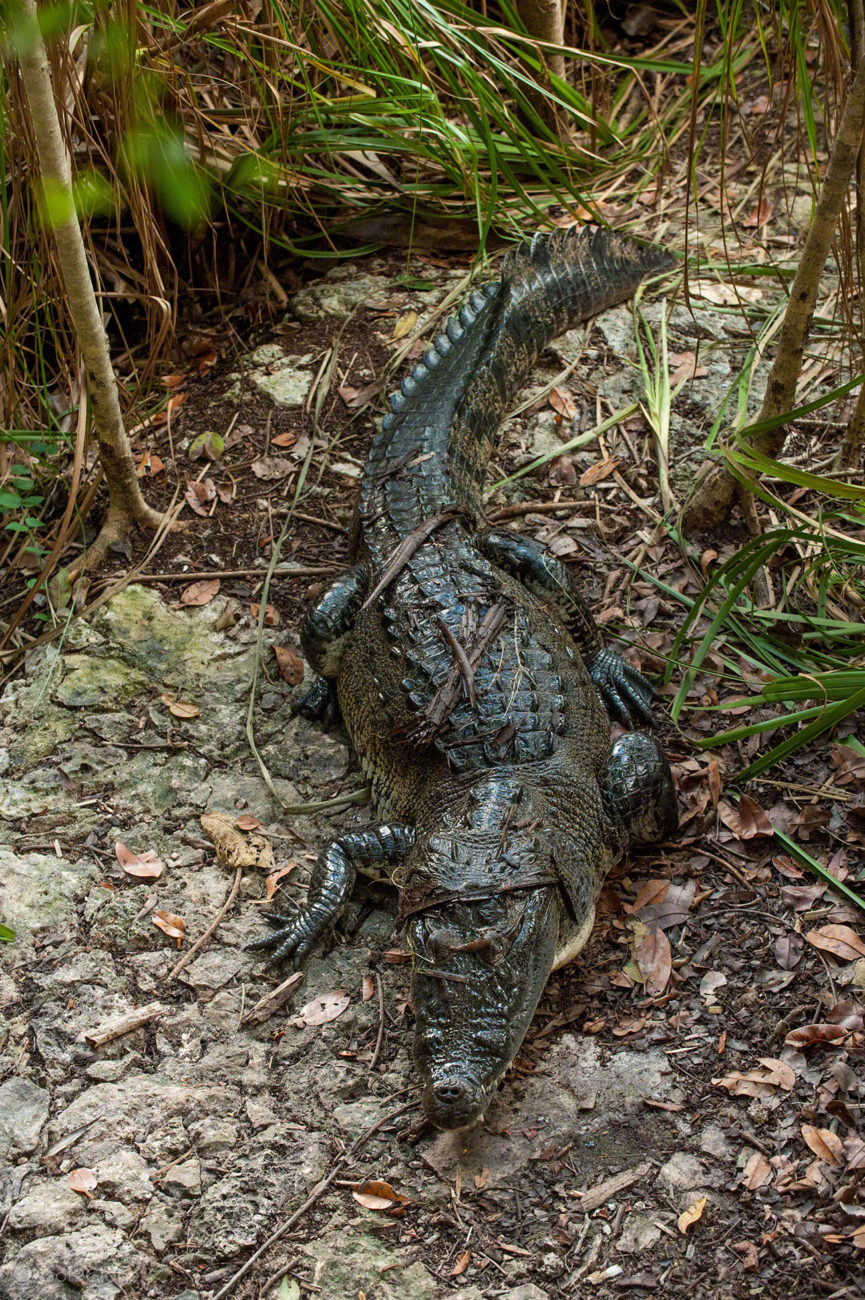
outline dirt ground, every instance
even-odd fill
[[[207,335],[193,341],[188,369],[174,377],[171,424],[144,432],[146,491],[156,505],[181,480],[187,529],[132,557],[134,580],[54,642],[33,648],[0,699],[0,918],[18,937],[3,947],[0,1111],[2,1300],[242,1299],[415,1300],[570,1297],[853,1297],[865,1291],[862,1135],[865,956],[860,912],[780,850],[772,828],[781,829],[852,884],[863,871],[865,763],[847,746],[826,743],[771,771],[736,808],[724,785],[754,750],[699,750],[694,743],[716,728],[723,663],[694,681],[682,731],[660,724],[679,784],[682,828],[677,842],[630,856],[604,890],[593,938],[576,963],[552,977],[522,1050],[483,1124],[469,1135],[440,1135],[422,1127],[409,1051],[412,1016],[394,896],[384,886],[361,884],[338,932],[293,987],[259,1006],[284,980],[244,951],[263,931],[262,908],[301,899],[314,855],[329,838],[373,816],[356,803],[293,814],[286,809],[356,792],[362,784],[344,740],[291,715],[299,610],[347,556],[350,503],[381,398],[412,336],[465,274],[452,259],[430,259],[407,287],[396,262],[383,257],[336,269],[291,300],[283,326],[238,357]],[[682,610],[665,588],[696,594],[699,576],[660,530],[652,439],[638,411],[620,429],[557,456],[490,497],[489,515],[542,539],[568,561],[610,635],[651,675],[662,673]],[[552,451],[638,395],[632,310],[623,306],[559,341],[543,355],[522,411],[506,424],[490,483]],[[674,491],[690,477],[718,405],[750,341],[747,329],[707,301],[671,311],[671,363],[694,373],[676,403],[671,434]],[[263,578],[313,438],[311,462],[268,593]],[[260,644],[255,619],[265,593],[270,607]],[[720,563],[740,540],[731,532],[712,559]],[[650,326],[659,323],[658,299],[644,304]],[[251,701],[257,761],[245,731]]]

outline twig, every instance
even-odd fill
[[[490,522],[499,522],[530,513],[551,513],[561,509],[573,509],[579,507],[585,507],[588,499],[578,500],[569,499],[558,501],[525,502],[508,505],[490,513],[487,517]]]
[[[172,982],[181,970],[185,967],[199,950],[213,935],[236,897],[242,877],[242,867],[237,867],[235,878],[229,894],[220,910],[208,928],[179,960],[165,978],[164,983]]]
[[[442,619],[437,619],[438,626],[445,636],[450,646],[456,662],[462,676],[472,708],[476,707],[476,698],[473,668],[469,661],[465,650],[455,636],[446,622]]]
[[[447,509],[427,520],[401,541],[394,550],[383,571],[380,579],[361,607],[361,611],[367,609],[398,575],[412,556],[435,530],[454,519],[459,512],[454,509]]]
[[[85,1040],[91,1047],[97,1048],[126,1034],[167,1013],[170,1008],[159,1003],[151,1003],[144,1007],[114,1018],[95,1031],[84,1034]]]
[[[300,971],[295,971],[287,979],[260,999],[241,1019],[240,1024],[244,1027],[263,1023],[285,1002],[292,991],[304,979],[304,973]]]
[[[134,577],[134,583],[181,582],[225,578],[252,577],[265,578],[265,570],[258,568],[244,568],[246,569],[173,572],[149,574],[140,574]],[[336,566],[300,566],[284,565],[275,567],[274,574],[280,577],[318,577],[327,576],[337,572]],[[108,580],[115,580],[110,575]]]
[[[368,1075],[372,1073],[377,1063],[379,1056],[383,1040],[384,1024],[384,1007],[383,986],[380,974],[376,972],[376,979],[379,1007],[379,1021],[377,1038],[373,1056],[368,1069]]]
[[[223,1300],[270,1247],[290,1230],[300,1219],[324,1194],[334,1181],[341,1168],[352,1160],[374,1134],[388,1122],[416,1108],[418,1103],[413,1101],[377,1121],[345,1152],[337,1159],[328,1175],[321,1180],[297,1210],[277,1228],[217,1293],[213,1296],[213,1300]]]

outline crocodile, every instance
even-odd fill
[[[532,539],[485,525],[481,489],[496,430],[542,349],[559,334],[631,295],[646,275],[670,267],[672,255],[599,228],[536,235],[506,256],[500,280],[475,291],[403,381],[373,442],[361,483],[355,564],[326,589],[304,619],[300,642],[316,677],[300,708],[309,718],[341,716],[369,782],[380,825],[334,838],[314,866],[305,905],[294,915],[269,915],[274,933],[250,946],[275,960],[301,964],[345,908],[358,869],[387,876],[400,891],[399,914],[411,956],[411,997],[415,1020],[414,1054],[426,1117],[444,1130],[463,1129],[479,1121],[521,1044],[550,973],[577,955],[591,932],[601,882],[630,842],[668,839],[678,823],[671,770],[650,728],[655,690],[639,672],[602,643],[594,619],[564,564]],[[610,718],[628,728],[612,744]]]

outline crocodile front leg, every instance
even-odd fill
[[[638,732],[627,732],[614,743],[607,764],[602,789],[605,808],[614,828],[627,839],[633,839],[646,843],[658,842],[670,838],[678,827],[678,812],[675,788],[669,764],[662,750],[654,738]]]
[[[355,619],[368,593],[370,585],[370,570],[362,563],[340,575],[322,594],[306,615],[301,630],[301,643],[308,661],[316,672],[326,678],[334,678],[338,676],[347,640],[353,628]]]
[[[646,678],[611,649],[603,645],[590,609],[575,587],[569,569],[537,542],[520,534],[486,531],[476,538],[476,545],[488,559],[520,581],[539,599],[553,605],[579,648],[585,663],[610,715],[627,727],[639,724],[653,726],[651,706],[657,694]]]
[[[322,935],[335,923],[347,903],[355,880],[356,866],[372,867],[386,863],[391,866],[400,861],[411,848],[416,835],[414,828],[403,824],[394,824],[347,834],[331,842],[319,858],[313,870],[305,906],[293,917],[272,913],[265,918],[275,929],[275,933],[267,938],[248,945],[249,950],[267,952],[271,963],[292,958],[295,966],[299,965],[309,954]]]

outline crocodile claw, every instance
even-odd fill
[[[275,929],[274,933],[266,938],[247,945],[247,951],[266,953],[268,965],[284,962],[290,959],[292,967],[297,968],[310,953],[327,928],[327,923],[318,924],[302,912],[292,918],[274,913],[265,915],[264,919]]]
[[[610,649],[604,647],[593,658],[588,666],[591,677],[600,694],[610,716],[627,727],[638,725],[653,727],[652,702],[660,697],[652,684],[635,668]]]

